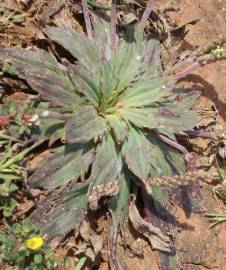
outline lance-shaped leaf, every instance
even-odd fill
[[[99,116],[95,108],[89,104],[78,109],[72,116],[70,120],[66,123],[65,130],[65,137],[67,142],[70,143],[84,143],[89,141],[95,137],[97,137],[103,135],[107,130],[106,120],[103,117]]]
[[[101,76],[102,74],[101,81],[101,90],[103,94],[106,101],[108,101],[113,98],[114,98],[116,91],[117,86],[119,82],[119,78],[116,76],[115,75],[112,69],[112,67],[110,63],[106,61],[103,65],[101,71]]]
[[[174,148],[170,147],[167,145],[163,143],[159,144],[162,151],[164,155],[166,161],[167,161],[171,168],[173,174],[177,173],[177,174],[186,172],[185,171],[185,165],[183,156],[176,150]]]
[[[74,65],[68,64],[68,66],[69,74],[73,82],[76,87],[76,90],[81,94],[86,97],[87,101],[92,103],[93,105],[97,106],[100,98],[99,83],[99,78],[98,74],[93,75],[89,72],[81,65]]]
[[[150,105],[160,100],[161,97],[166,94],[163,87],[165,87],[164,85],[170,79],[166,78],[162,78],[158,77],[159,78],[145,80],[140,82],[141,81],[138,81],[134,83],[122,93],[118,100],[117,106],[122,107],[141,107]]]
[[[150,78],[154,78],[160,76],[161,73],[162,75],[162,68],[160,56],[161,55],[160,48],[160,44],[159,40],[155,40],[151,39],[152,40],[145,41],[142,50],[143,54],[143,58],[142,69],[143,70],[140,80],[142,80]]]
[[[119,195],[115,196],[110,199],[108,203],[108,207],[111,213],[112,217],[112,223],[110,235],[109,240],[110,249],[111,253],[111,257],[115,260],[117,260],[117,238],[119,227],[125,224],[128,212],[129,206],[130,193],[132,181],[130,180],[132,179],[130,174],[126,168],[125,168],[120,181],[121,185],[120,186],[120,191]]]
[[[42,218],[36,221],[42,224],[41,233],[46,235],[47,242],[51,241],[54,237],[58,237],[58,242],[64,239],[70,231],[74,229],[76,236],[79,232],[80,227],[86,216],[87,202],[87,183],[80,184],[76,184],[76,186],[69,191],[65,190],[65,191],[58,195],[57,201],[52,203],[53,205],[52,210],[48,213],[43,213]],[[38,209],[35,211],[39,211],[39,207]]]
[[[113,196],[118,194],[119,190],[120,182],[119,184],[122,167],[122,162],[121,157],[113,139],[111,135],[108,134],[97,148],[97,152],[93,163],[91,175],[91,184],[89,188],[89,205],[92,210],[96,210],[98,207],[98,202],[101,197],[108,196]]]
[[[49,27],[49,26],[45,28],[44,33],[51,39],[55,41],[62,46],[68,51],[86,68],[94,74],[98,67],[99,67],[101,58],[100,56],[100,52],[96,44],[94,39],[88,39],[86,35],[78,32],[74,31],[68,27],[61,28],[57,27]]]
[[[102,184],[107,181],[112,180],[117,180],[121,173],[122,167],[122,162],[121,157],[119,153],[119,150],[112,137],[109,133],[104,138],[100,145],[97,147],[95,159],[93,163],[91,176],[91,180],[95,182],[94,186]]]
[[[200,119],[200,117],[192,112],[192,111],[187,110],[179,104],[175,103],[176,104],[168,104],[164,106],[158,108],[154,108],[152,109],[153,115],[158,123],[160,128],[164,128],[169,130],[169,132],[172,132],[177,133],[184,130],[192,128]]]
[[[56,149],[55,153],[41,163],[39,167],[35,172],[35,173],[30,176],[28,180],[29,184],[33,187],[42,187],[48,189],[54,189],[67,183],[72,180],[76,181],[79,177],[84,175],[88,169],[93,160],[94,156],[94,149],[89,145],[79,145],[73,144],[75,145],[67,145]]]
[[[117,230],[119,225],[123,222],[125,221],[126,214],[128,210],[129,206],[130,191],[132,183],[131,181],[132,177],[128,170],[125,168],[120,181],[121,182],[119,195],[115,196],[110,199],[108,203],[108,207],[112,214],[113,218],[113,230]]]
[[[118,143],[122,143],[128,135],[129,131],[128,129],[128,125],[126,123],[120,116],[112,115],[108,114],[110,115],[106,115],[105,117],[109,124],[111,128],[112,129]]]
[[[185,168],[184,163],[184,161],[181,154],[171,147],[170,147],[164,143],[161,142],[157,139],[151,136],[148,136],[148,139],[152,145],[154,160],[150,169],[150,175],[153,176],[168,176],[177,173],[183,172]]]
[[[150,129],[157,128],[160,126],[151,112],[153,112],[148,108],[123,108],[117,111],[119,112],[119,113],[124,120],[128,122],[128,121],[137,126],[141,128],[148,128]]]
[[[29,50],[21,49],[0,49],[0,57],[6,61],[11,63],[15,67],[17,74],[20,78],[25,79],[33,89],[39,93],[44,100],[50,101],[54,105],[75,107],[82,102],[81,98],[76,94],[74,86],[71,81],[67,74],[66,69],[56,61],[55,57],[49,53],[43,50],[37,49],[33,51]]]
[[[200,92],[199,91],[183,89],[184,88],[174,88],[176,89],[172,89],[172,93],[176,95],[177,98],[176,99],[174,95],[172,101],[177,101],[177,103],[181,104],[181,106],[187,109],[187,110],[192,109],[197,101],[197,100],[200,96]]]
[[[142,131],[132,127],[131,126],[129,135],[123,145],[122,150],[122,154],[128,166],[128,169],[134,173],[137,177],[144,181],[148,178],[150,170],[151,164],[153,162],[153,158],[152,151],[150,143],[145,136]]]
[[[136,75],[138,75],[139,74],[140,58],[136,49],[136,46],[135,42],[131,43],[132,44],[122,41],[117,51],[114,55],[112,59],[111,64],[112,70],[116,78],[120,78],[117,87],[117,92],[122,92],[127,85],[132,81],[135,79]]]
[[[200,96],[200,93],[196,91],[186,91],[183,89],[172,89],[172,95],[162,100],[158,107],[152,109],[153,114],[158,122],[160,123],[160,127],[166,130],[168,134],[172,132],[177,133],[183,130],[191,128],[201,119],[198,115],[191,111],[191,109],[194,105],[195,100]]]
[[[100,49],[102,55],[108,60],[110,60],[111,56],[111,40],[110,23],[100,17],[101,15],[96,14],[92,12],[91,15],[92,19],[92,23],[94,30],[94,37],[99,49]]]

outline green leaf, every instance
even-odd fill
[[[98,74],[94,75],[93,75],[80,65],[68,65],[69,73],[70,76],[73,82],[76,87],[78,92],[86,97],[87,101],[96,106],[97,106],[100,98],[99,83],[99,78]]]
[[[90,15],[91,15],[93,28],[94,28],[95,42],[96,40],[97,45],[104,57],[108,60],[111,58],[111,38],[110,23],[105,20],[101,18],[101,15],[96,14],[92,12]]]
[[[41,264],[43,259],[41,254],[35,254],[34,257],[34,263],[38,265],[40,265]]]
[[[146,128],[153,129],[159,127],[159,123],[156,120],[151,113],[151,110],[148,108],[143,108],[145,109],[139,108],[123,108],[117,111],[119,112],[119,113],[124,120],[128,122],[128,121],[140,128]]]
[[[120,116],[112,115],[108,114],[110,115],[106,115],[105,117],[109,124],[112,129],[118,143],[119,143],[123,142],[128,135],[128,127],[126,123]]]
[[[200,96],[199,92],[195,91],[187,91],[183,89],[172,89],[172,95],[162,100],[157,107],[152,109],[153,114],[160,125],[160,128],[167,130],[167,133],[173,133],[171,132],[177,133],[186,129],[193,128],[196,123],[202,118],[190,110],[194,105],[195,100]]]
[[[0,200],[0,206],[3,210],[3,216],[8,217],[12,216],[14,210],[17,204],[17,201],[15,199],[11,198],[4,198]]]
[[[92,73],[95,77],[95,73],[100,64],[100,60],[101,60],[99,48],[97,47],[95,42],[94,39],[89,40],[85,34],[79,33],[76,31],[74,31],[68,27],[61,28],[57,27],[51,27],[47,26],[44,31],[47,36],[52,40],[53,40],[62,46],[68,51],[87,69],[92,72]]]
[[[12,114],[14,111],[15,113],[15,111],[17,107],[16,103],[13,101],[11,101],[7,103],[7,108],[10,114]]]
[[[64,131],[65,121],[61,120],[51,119],[41,119],[40,121],[40,125],[36,127],[32,128],[32,134],[38,136],[38,139],[41,143],[41,141],[50,139],[52,138],[52,142],[53,140],[53,138],[52,137],[57,135],[58,133],[58,135],[55,141],[58,139],[60,139],[63,137]]]
[[[132,177],[128,170],[124,169],[124,172],[121,177],[120,182],[121,182],[120,191],[119,195],[113,197],[109,199],[108,206],[113,216],[113,230],[117,228],[121,223],[125,221],[126,212],[127,212],[129,205],[130,191],[132,183],[131,181]]]
[[[22,177],[21,176],[13,174],[7,173],[0,173],[0,179],[2,179],[6,181],[17,180],[18,180]]]
[[[101,86],[102,93],[104,94],[104,98],[108,101],[113,97],[114,97],[114,93],[116,92],[119,81],[119,78],[116,76],[115,75],[112,69],[111,63],[110,63],[106,61],[105,62],[102,67],[101,72],[102,77]]]
[[[184,160],[181,154],[173,148],[162,142],[160,140],[150,136],[147,137],[152,145],[152,146],[154,157],[155,157],[152,165],[150,171],[150,175],[154,177],[155,176],[169,176],[176,173],[180,173],[184,172],[185,168]]]
[[[16,191],[17,189],[18,191],[18,186],[16,184],[12,183],[9,185],[9,192],[11,193]]]
[[[61,106],[68,106],[75,107],[82,102],[81,98],[76,94],[74,87],[71,81],[66,72],[66,68],[59,64],[56,60],[54,56],[47,52],[43,50],[39,49],[34,50],[34,51],[22,49],[9,48],[9,49],[4,48],[0,50],[0,57],[6,61],[9,61],[16,69],[17,73],[19,77],[25,79],[33,89],[39,93],[43,99],[49,101],[53,104]]]
[[[104,183],[111,180],[112,181],[117,180],[121,173],[122,167],[122,161],[117,147],[111,135],[109,134],[103,138],[103,140],[99,146],[97,147],[96,154],[93,164],[92,168],[91,177],[91,184],[92,186],[96,186]]]
[[[163,128],[169,130],[167,131],[172,132],[177,133],[187,129],[193,128],[195,124],[197,124],[200,119],[201,118],[191,111],[189,111],[184,108],[179,104],[175,103],[176,104],[168,104],[164,106],[158,108],[154,108],[152,109],[153,115],[158,123],[159,123],[159,128]]]
[[[152,177],[156,176],[167,176],[172,174],[172,171],[170,165],[165,158],[164,153],[161,148],[160,145],[161,143],[156,140],[155,140],[152,138],[151,140],[153,152],[154,152],[154,161],[151,167],[150,168],[150,174]]]
[[[159,78],[145,80],[140,82],[141,81],[138,81],[134,83],[122,93],[118,100],[117,106],[122,107],[141,107],[150,105],[160,100],[160,98],[167,94],[166,93],[163,88],[164,84],[168,82],[170,78],[165,78],[157,77]]]
[[[122,150],[122,154],[127,164],[129,170],[133,172],[137,177],[144,181],[148,178],[150,170],[150,168],[154,158],[152,154],[151,144],[150,143],[145,136],[142,131],[132,127],[131,126],[129,135],[123,145]]]
[[[67,188],[64,192],[60,193],[57,199],[56,204],[53,208],[52,206],[52,211],[43,216],[41,222],[43,223],[41,227],[41,233],[47,235],[47,241],[51,240],[56,236],[60,236],[62,240],[66,237],[69,232],[73,229],[75,230],[75,234],[78,234],[81,225],[85,218],[86,214],[88,196],[87,195],[87,183],[83,183],[81,184],[76,184],[72,189],[68,191]]]
[[[53,189],[65,184],[72,180],[75,181],[81,176],[85,174],[93,160],[94,156],[94,150],[91,145],[70,145],[71,144],[59,148],[55,150],[55,153],[41,163],[38,169],[30,176],[28,180],[29,184],[33,187],[42,187],[48,189]]]
[[[106,120],[103,117],[99,116],[96,110],[93,106],[87,105],[86,105],[77,110],[72,116],[70,120],[66,123],[65,130],[65,134],[66,142],[71,143],[84,143],[89,141],[95,137],[102,136],[107,130]]]
[[[3,215],[4,217],[8,217],[12,216],[13,212],[13,210],[8,208],[3,210]]]
[[[81,270],[83,267],[87,259],[88,258],[84,256],[82,257],[81,257],[76,265],[75,270]]]
[[[117,51],[114,55],[111,62],[112,72],[113,72],[115,77],[119,79],[119,80],[116,91],[119,93],[123,91],[126,86],[132,81],[133,81],[137,74],[139,74],[140,56],[138,55],[137,48],[135,42],[131,43],[127,43],[124,41],[122,41]]]

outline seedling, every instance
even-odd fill
[[[214,223],[210,225],[210,229],[211,228],[220,223],[226,221],[226,213],[214,212],[212,213],[206,214],[206,216],[210,218],[210,222]]]

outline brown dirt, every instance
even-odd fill
[[[189,270],[216,269],[222,270],[226,269],[225,259],[226,249],[226,243],[223,236],[226,228],[225,224],[222,224],[212,228],[213,229],[208,229],[209,225],[207,218],[203,216],[195,214],[191,214],[188,219],[182,210],[178,209],[176,213],[177,218],[180,222],[185,223],[193,227],[191,231],[186,230],[182,230],[178,232],[176,238],[177,248],[179,252],[179,256],[183,270]],[[213,199],[211,191],[206,189],[202,191],[204,203],[206,207],[206,211],[210,212],[214,209],[223,211],[219,206],[219,202]]]

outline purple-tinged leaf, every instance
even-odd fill
[[[112,129],[118,144],[122,143],[128,135],[129,132],[127,123],[119,116],[113,115],[114,114],[110,115],[111,114],[105,116],[105,117],[109,124],[111,128]]]
[[[71,79],[76,87],[76,90],[81,94],[87,99],[87,101],[96,106],[98,106],[99,101],[100,97],[99,84],[99,78],[98,73],[94,75],[87,71],[83,66],[79,65],[71,65],[71,64],[67,66],[68,68],[69,74]]]
[[[28,180],[29,185],[33,187],[42,187],[46,189],[54,189],[58,187],[66,184],[73,180],[76,181],[79,177],[84,175],[88,169],[93,160],[94,156],[94,150],[86,146],[82,147],[78,145],[69,145],[58,148],[54,151],[57,151],[41,163],[39,167],[35,172],[35,173],[30,176]]]
[[[121,173],[122,167],[122,161],[120,156],[116,145],[111,135],[109,134],[104,137],[104,138],[100,145],[97,147],[95,159],[93,164],[91,176],[91,180],[95,182],[94,186],[101,184],[109,180],[117,180],[119,177]]]
[[[110,22],[109,22],[101,17],[101,14],[95,13],[91,13],[92,20],[92,24],[94,29],[94,37],[98,47],[100,49],[101,55],[102,55],[108,60],[110,60],[111,56],[111,39]],[[116,36],[117,42],[118,44],[118,36]]]
[[[127,164],[129,170],[134,173],[137,177],[143,181],[146,181],[149,175],[152,162],[153,163],[154,158],[152,152],[151,145],[150,143],[142,132],[142,131],[131,127],[130,132],[126,140],[123,145],[122,150],[122,155],[124,159]]]
[[[142,107],[146,106],[151,105],[156,102],[160,101],[161,98],[166,95],[166,91],[164,91],[164,86],[169,80],[170,82],[170,78],[164,77],[166,78],[157,77],[159,78],[151,79],[147,79],[143,81],[139,81],[135,82],[122,93],[118,100],[117,106],[122,107]]]
[[[120,115],[124,120],[124,121],[129,122],[133,124],[138,127],[143,128],[147,128],[152,129],[160,127],[158,122],[152,114],[150,109],[148,108],[121,108],[123,109],[119,110],[118,111]]]
[[[78,109],[72,116],[70,120],[66,123],[65,130],[65,138],[67,143],[83,143],[87,142],[91,140],[95,137],[97,139],[99,138],[98,137],[103,135],[107,130],[107,125],[106,120],[102,117],[98,115],[96,108],[90,105],[86,105]]]
[[[97,70],[98,69],[101,62],[101,57],[99,49],[96,44],[95,40],[93,38],[89,40],[85,34],[80,33],[76,32],[69,28],[49,27],[50,26],[46,27],[44,31],[47,36],[51,39],[59,44],[72,54],[72,56],[79,60],[80,63],[88,70],[93,73],[94,75]]]
[[[66,69],[56,61],[55,57],[49,53],[43,50],[37,49],[33,51],[29,50],[21,49],[16,49],[13,48],[9,49],[0,49],[0,57],[14,66],[19,77],[26,80],[33,89],[39,93],[44,100],[50,101],[54,105],[74,107],[82,102],[80,97],[76,94],[74,86],[71,81],[66,72]]]

